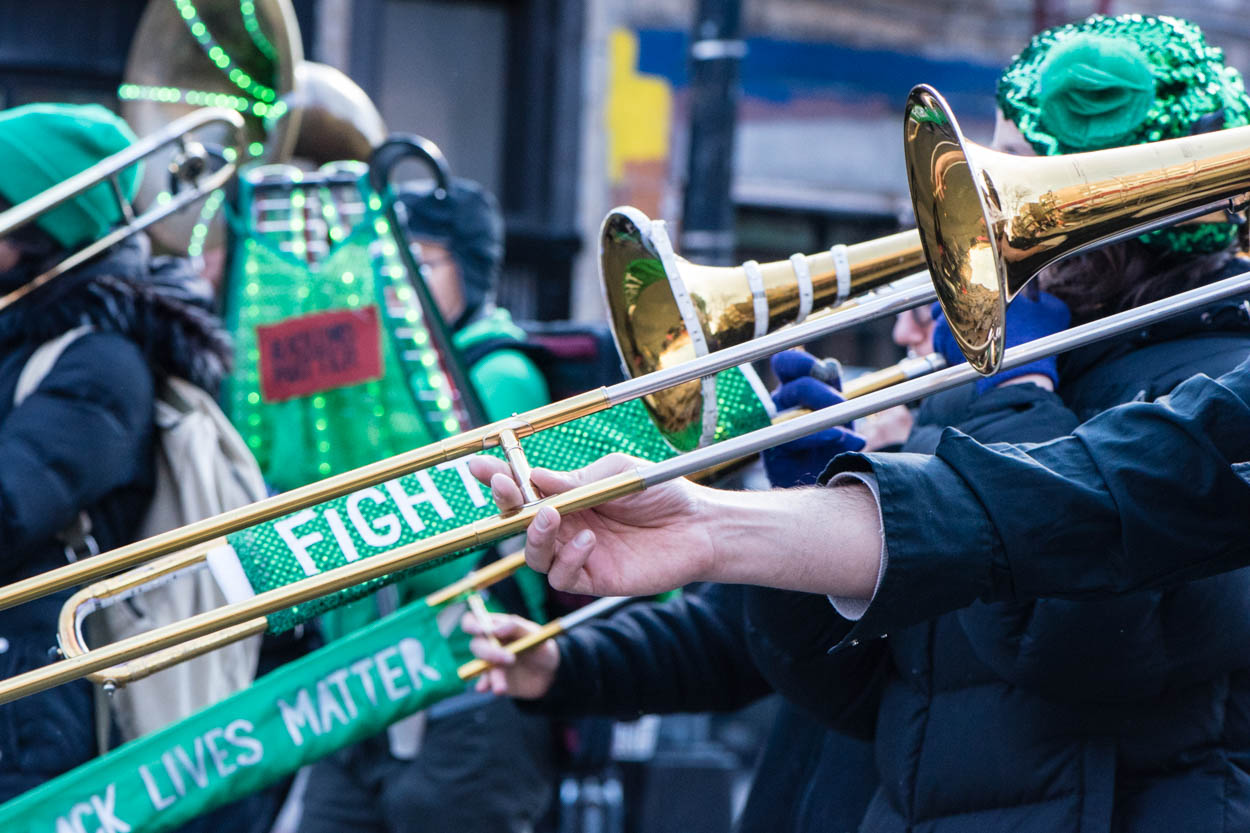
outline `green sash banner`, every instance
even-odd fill
[[[487,491],[468,472],[467,457],[360,491],[227,536],[252,592],[259,593],[474,522],[498,513]],[[612,452],[624,452],[655,462],[676,454],[656,429],[641,401],[637,400],[540,432],[522,441],[531,465],[561,470],[576,468]],[[725,371],[716,378],[719,421],[715,437],[717,442],[769,424],[770,418],[756,378],[750,368]],[[329,609],[365,595],[400,576],[392,575],[270,615],[270,630],[280,633]],[[413,570],[430,569],[455,555],[422,564]]]
[[[464,603],[454,603],[435,609],[419,602],[259,679],[253,686],[164,729],[128,743],[0,806],[0,831],[7,833],[156,833],[182,825],[198,815],[253,792],[345,746],[376,733],[400,719],[465,690],[456,668],[470,658],[467,636],[457,627]]]

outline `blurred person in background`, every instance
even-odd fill
[[[899,450],[911,432],[915,419],[912,408],[905,405],[899,405],[856,421],[856,430],[864,437],[866,451],[894,451]],[[935,304],[903,311],[896,316],[891,336],[895,344],[905,349],[908,357],[922,357],[933,353],[932,333],[936,324],[934,314],[939,305]]]
[[[86,264],[61,275],[0,312],[0,551],[4,585],[134,541],[153,493],[155,474],[153,408],[158,381],[167,374],[179,375],[214,394],[229,361],[229,342],[213,314],[211,288],[180,259],[151,257],[147,237],[136,233]],[[0,209],[19,204],[130,145],[136,139],[124,121],[98,105],[34,104],[0,112]],[[81,679],[0,707],[0,801],[7,800],[92,758],[98,748],[92,685]],[[102,183],[0,240],[0,295],[12,292],[123,221],[108,183]],[[49,663],[59,612],[72,590],[65,590],[0,612],[0,676],[9,677]],[[139,167],[130,167],[119,176],[122,192],[132,199],[140,181]]]
[[[392,725],[385,733],[333,754],[311,768],[299,829],[300,833],[421,833],[468,831],[523,833],[532,829],[545,812],[553,792],[553,740],[550,722],[543,716],[521,713],[509,699],[469,691]],[[399,194],[397,208],[437,306],[454,333],[454,345],[462,356],[483,344],[491,349],[466,364],[469,376],[484,405],[489,422],[548,403],[547,385],[540,370],[523,352],[508,345],[524,343],[525,334],[493,300],[503,258],[504,224],[496,199],[474,181],[453,178],[445,194],[431,183],[409,186]],[[470,555],[415,575],[321,618],[328,639],[337,638],[459,579],[483,561]],[[505,607],[533,618],[546,617],[546,583],[528,568],[491,591]]]

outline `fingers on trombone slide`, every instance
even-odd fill
[[[491,456],[475,456],[470,459],[469,464],[470,471],[478,480],[491,488],[493,498],[502,514],[514,513],[525,505],[526,499],[509,465],[506,461]]]
[[[490,486],[493,498],[501,513],[507,515],[541,499],[545,492],[540,492],[533,483],[534,470],[530,468],[513,432],[506,430],[501,433],[501,444],[507,460],[492,457],[478,456],[470,460],[470,471],[480,481]],[[549,554],[554,545],[560,518],[558,511],[547,506],[537,513],[527,535],[527,559],[534,569],[545,572],[550,568],[551,558]]]
[[[511,576],[526,564],[523,551],[502,558],[487,566],[473,572],[456,582],[426,597],[426,603],[433,607],[438,606],[463,598],[469,607],[462,620],[462,628],[468,633],[478,635],[490,650],[505,651],[497,637],[498,625],[494,614],[490,612],[480,591]]]
[[[494,631],[494,626],[491,613],[487,608],[482,595],[478,592],[473,592],[467,596],[467,600],[469,611],[466,615],[471,616],[481,630],[486,639],[496,647],[500,645]]]
[[[469,645],[476,658],[460,667],[457,676],[466,681],[477,678],[476,689],[480,691],[489,690],[497,694],[511,693],[508,672],[517,663],[519,655],[541,645],[564,630],[558,619],[541,626],[520,617],[509,614],[493,614],[489,632],[483,632],[478,622],[468,613],[462,622],[463,630],[476,635]],[[507,640],[502,645],[498,640]]]

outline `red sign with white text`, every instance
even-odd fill
[[[381,378],[382,368],[378,311],[374,305],[359,309],[327,311],[286,320],[281,323],[257,327],[260,362],[262,395],[266,401],[277,402]]]

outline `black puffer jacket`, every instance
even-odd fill
[[[102,551],[133,541],[151,495],[153,481],[152,414],[156,378],[173,372],[212,390],[219,383],[228,355],[228,342],[209,311],[212,290],[180,260],[150,260],[145,238],[133,237],[93,263],[67,274],[0,313],[0,581],[6,583],[65,564],[65,545],[56,538],[84,509],[91,519],[91,534]],[[0,800],[7,799],[91,757],[95,749],[90,688],[81,684],[65,686],[0,707]],[[55,640],[55,618],[70,590],[0,613],[0,675],[7,676],[45,664]],[[16,408],[13,400],[18,377],[37,347],[86,321],[94,329],[70,344],[36,390]],[[0,293],[22,284],[39,269],[22,267],[0,276]]]
[[[770,635],[756,663],[781,688],[823,693],[828,720],[836,725],[847,719],[846,704],[863,695],[874,656],[889,671],[880,689],[875,725],[877,760],[882,786],[864,818],[866,832],[1250,830],[1250,598],[1250,571],[1245,570],[1159,592],[1139,593],[1097,602],[1046,600],[1024,603],[979,604],[868,643],[843,645],[821,665],[818,653],[845,633],[848,625],[833,615],[799,617],[795,610],[820,611],[817,601],[777,592],[755,594],[749,604],[749,623]],[[1030,385],[1001,387],[976,400],[959,391],[933,398],[921,412],[921,422],[954,425],[981,441],[1037,441],[1070,432],[1079,420],[1126,400],[1155,398],[1195,372],[1224,373],[1250,354],[1250,328],[1232,304],[1214,311],[1072,355],[1060,366],[1065,409],[1056,397]],[[938,437],[918,429],[908,450],[929,451]],[[793,672],[806,663],[820,670],[804,677]],[[1158,512],[1168,513],[1167,495],[1160,494]],[[1046,512],[1045,506],[1020,506],[1020,512]]]
[[[743,618],[743,586],[706,584],[666,602],[635,604],[607,619],[592,622],[556,640],[562,655],[557,677],[546,697],[522,706],[562,716],[609,715],[630,720],[642,714],[739,709],[771,692],[751,660]],[[848,833],[855,828],[876,785],[870,744],[826,728],[802,707],[783,701],[760,756],[749,796],[735,829],[739,833]]]

